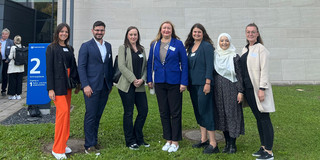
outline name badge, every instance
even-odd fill
[[[63,48],[64,53],[65,52],[69,52],[68,48]]]
[[[251,53],[252,58],[253,57],[257,57],[259,55],[256,53]]]
[[[170,50],[175,51],[176,48],[171,46],[169,48]]]
[[[137,55],[141,58],[143,58],[143,54],[141,54]]]
[[[10,49],[11,46],[7,46],[7,49]]]
[[[190,57],[191,55],[191,57],[195,56],[195,53],[191,53]]]

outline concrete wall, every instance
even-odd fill
[[[223,32],[229,33],[232,37],[238,53],[239,53],[245,44],[245,34],[244,29],[247,24],[254,22],[258,25],[266,47],[271,52],[270,71],[270,79],[275,84],[320,84],[320,0],[75,0],[74,43],[76,54],[81,44],[82,43],[92,38],[91,28],[93,23],[97,20],[102,20],[107,24],[105,39],[113,45],[113,54],[116,55],[118,50],[119,45],[123,44],[124,37],[127,27],[133,25],[139,28],[143,45],[149,50],[149,45],[152,39],[154,39],[161,23],[166,20],[172,21],[175,27],[178,36],[184,41],[192,25],[198,22],[204,25],[209,35],[216,45],[218,35]],[[58,23],[61,22],[62,4],[60,0],[58,2]]]

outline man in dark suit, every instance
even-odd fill
[[[15,45],[14,44],[13,40],[9,39],[10,31],[6,28],[2,30],[2,36],[0,41],[1,43],[1,57],[2,63],[0,63],[1,65],[1,77],[0,79],[2,79],[1,95],[4,96],[6,96],[6,91],[8,79],[7,71],[8,69],[8,63],[10,62],[8,57],[9,57],[11,46]]]
[[[85,153],[95,152],[97,156],[99,154],[98,136],[97,138],[99,125],[100,120],[108,99],[108,96],[112,88],[113,83],[112,80],[113,75],[112,52],[110,43],[103,40],[103,37],[105,33],[105,24],[101,21],[96,21],[93,25],[92,31],[94,38],[82,44],[79,51],[78,62],[78,71],[84,95],[86,110],[84,122],[85,143],[84,145],[85,149]]]

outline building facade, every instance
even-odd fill
[[[74,0],[74,36],[73,43],[76,53],[76,55],[82,43],[92,38],[91,28],[93,23],[98,20],[106,22],[106,32],[105,39],[111,43],[113,48],[113,55],[117,55],[118,47],[123,43],[126,30],[129,26],[135,26],[139,28],[142,42],[146,49],[148,55],[150,42],[155,38],[161,23],[167,20],[171,21],[174,25],[178,36],[184,42],[190,29],[194,23],[200,23],[204,25],[209,35],[217,46],[217,36],[223,32],[230,33],[239,54],[246,43],[245,38],[245,26],[250,23],[254,22],[259,26],[260,32],[265,45],[270,52],[270,78],[273,84],[320,84],[320,0],[196,0],[92,0]],[[62,5],[61,0],[58,0],[58,23],[61,22]],[[67,4],[67,9],[71,6]]]

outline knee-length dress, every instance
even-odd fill
[[[237,56],[233,58],[235,70],[236,74],[237,82],[233,82],[215,72],[214,77],[214,85],[215,119],[215,126],[217,130],[225,131],[229,132],[230,137],[234,138],[239,137],[240,134],[244,134],[244,123],[243,112],[241,104],[238,104],[237,100],[237,96],[239,92],[243,93],[243,87],[241,74],[240,69],[240,64],[239,62],[240,58],[237,54]]]

